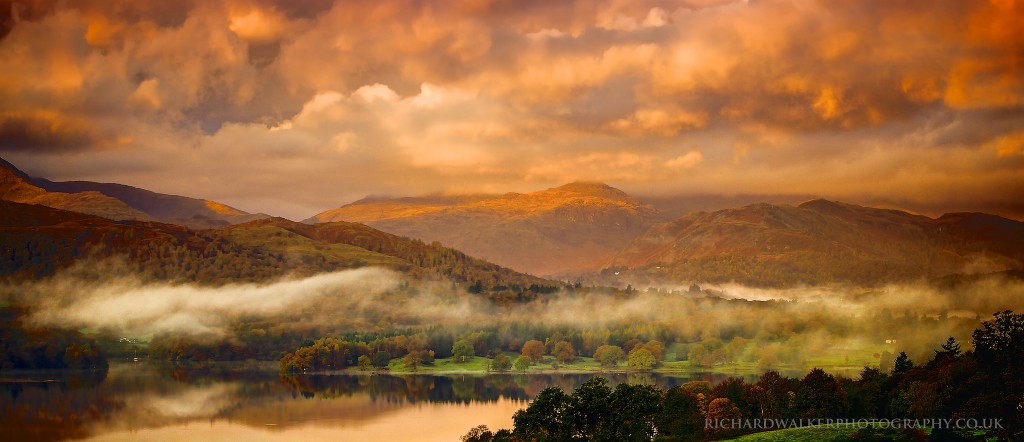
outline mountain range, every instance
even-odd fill
[[[175,238],[168,247],[186,252],[195,248],[233,250],[236,269],[205,277],[190,273],[192,279],[257,279],[255,275],[281,275],[291,266],[309,272],[364,265],[380,265],[482,287],[502,288],[551,285],[550,281],[516,272],[618,286],[733,282],[768,287],[841,283],[872,285],[953,275],[1024,269],[1024,223],[984,213],[954,213],[932,218],[899,210],[874,208],[815,198],[798,204],[761,203],[672,217],[631,195],[601,183],[578,182],[536,192],[493,195],[435,195],[395,198],[368,198],[318,214],[299,223],[262,214],[249,214],[214,201],[162,194],[119,184],[51,181],[29,177],[5,162],[0,169],[0,195],[6,200],[89,214],[119,222],[77,219],[48,229],[59,232],[69,225],[96,231],[132,230],[130,243],[141,238]],[[32,235],[39,235],[39,213],[23,220],[4,220],[7,229],[31,227]],[[5,204],[5,218],[30,210]],[[252,259],[255,273],[245,273],[239,263]],[[43,265],[31,272],[45,274],[54,269]],[[169,268],[192,268],[180,260]],[[50,213],[43,218],[69,217]],[[98,240],[89,247],[105,248]]]
[[[562,284],[513,271],[446,247],[388,234],[361,224],[338,222],[312,226],[278,218],[268,218],[217,229],[192,230],[182,226],[157,222],[132,220],[120,221],[32,204],[0,200],[0,280],[37,280],[65,270],[138,275],[150,279],[175,283],[186,282],[216,285],[237,282],[265,282],[288,276],[306,276],[318,273],[368,266],[386,267],[418,281],[446,281],[469,288],[497,300],[529,299],[538,294],[554,292]]]
[[[561,187],[525,194],[366,199],[318,214],[304,222],[317,222],[343,219],[361,222],[385,231],[449,245],[503,265],[536,274],[575,277],[613,286],[737,282],[750,285],[773,287],[839,282],[871,285],[966,273],[979,273],[1021,269],[1024,264],[1024,223],[984,213],[954,213],[932,218],[899,210],[867,207],[815,198],[795,205],[759,203],[706,212],[699,210],[671,220],[656,208],[607,185],[595,183],[574,183]]]
[[[868,285],[960,274],[986,273],[1021,269],[1024,264],[1024,223],[982,213],[955,213],[932,218],[897,210],[872,208],[819,199],[795,205],[757,204],[711,212],[697,212],[651,228],[616,255],[609,268],[619,272],[619,276],[627,279],[641,275],[653,281],[680,282],[688,281],[733,282],[761,286],[813,285],[840,282]]]
[[[655,209],[617,189],[598,183],[577,182],[555,188],[523,194],[460,196],[431,196],[416,198],[366,199],[318,214],[304,222],[311,223],[344,220],[363,223],[388,232],[442,243],[506,266],[533,274],[563,276],[599,269],[607,265],[615,255],[649,227],[662,219]]]

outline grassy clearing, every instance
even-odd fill
[[[805,442],[830,441],[835,438],[841,436],[846,436],[857,430],[854,426],[847,428],[804,427],[778,430],[752,434],[743,436],[733,439],[728,439],[729,441],[746,442]]]
[[[482,373],[486,372],[491,361],[489,358],[474,356],[463,361],[456,361],[456,358],[444,358],[436,359],[433,365],[418,365],[415,370],[405,367],[404,358],[397,358],[390,361],[388,368],[391,373],[450,373],[455,372]]]
[[[877,366],[877,355],[886,350],[893,351],[886,346],[874,345],[861,345],[846,347],[837,347],[807,360],[801,365],[782,364],[766,367],[754,362],[738,362],[707,367],[692,365],[690,361],[676,360],[678,355],[684,355],[688,344],[673,343],[669,345],[666,354],[666,360],[650,371],[654,373],[684,375],[702,373],[711,373],[742,377],[759,375],[769,369],[778,371],[788,376],[801,376],[813,368],[821,368],[831,373],[853,378],[857,377],[864,366]],[[483,372],[487,371],[491,359],[480,357],[475,357],[463,363],[456,362],[449,358],[436,360],[434,366],[420,366],[414,371],[404,367],[403,359],[392,360],[388,368],[394,373]],[[531,366],[525,373],[579,372],[638,372],[622,362],[614,367],[601,367],[597,361],[590,357],[578,357],[576,361],[569,364],[557,364],[557,370],[553,365],[555,359],[551,356],[545,356],[542,361]],[[520,355],[513,352],[505,352],[507,356],[514,362]],[[511,373],[522,373],[513,369]]]
[[[390,361],[388,369],[393,373],[420,373],[487,372],[492,359],[474,356],[463,362],[457,361],[453,358],[442,358],[436,359],[434,365],[419,365],[415,370],[405,367],[403,358],[397,358]],[[591,372],[595,373],[610,372],[641,372],[620,363],[614,367],[602,367],[595,359],[588,357],[580,357],[574,362],[567,364],[554,364],[555,360],[552,356],[547,356],[541,361],[531,366],[525,373],[581,372]],[[704,373],[711,372],[740,375],[749,374],[757,374],[756,367],[721,366],[717,367],[691,367],[686,361],[680,362],[668,362],[648,372],[669,374],[674,373]],[[517,353],[508,352],[504,353],[514,362],[519,356]],[[523,371],[512,369],[507,373],[524,373]]]
[[[806,442],[829,441],[837,439],[842,440],[861,429],[862,425],[854,424],[843,424],[845,425],[814,426],[777,430],[747,435],[726,440],[740,442]],[[901,430],[891,429],[884,429],[878,424],[871,424],[875,428],[880,429],[878,434],[888,439],[897,437]],[[925,434],[931,433],[927,428]]]

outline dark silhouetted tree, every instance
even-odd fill
[[[379,351],[374,354],[373,358],[372,365],[377,368],[383,368],[388,367],[390,361],[392,357],[390,353],[386,351]]]
[[[848,399],[845,391],[837,381],[834,376],[819,368],[815,368],[802,379],[796,393],[796,407],[800,416],[806,418],[835,418],[842,417],[846,414],[848,406]]]
[[[548,387],[541,391],[526,409],[517,411],[513,416],[513,437],[517,440],[521,440],[541,442],[558,442],[571,440],[570,430],[565,423],[565,415],[569,402],[569,398],[559,387]]]
[[[936,351],[936,353],[943,353],[952,357],[956,357],[960,356],[961,352],[961,346],[953,337],[949,337],[945,343],[941,347],[943,351]]]
[[[698,394],[681,386],[674,386],[666,392],[663,399],[663,407],[660,413],[655,417],[655,423],[658,430],[658,440],[666,442],[685,441],[698,441],[702,439],[705,426],[705,419],[701,412],[701,406]]]
[[[901,351],[894,361],[893,370],[893,374],[899,374],[903,373],[908,372],[913,369],[914,365],[913,362],[906,353]]]

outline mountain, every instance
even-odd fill
[[[41,205],[119,220],[133,219],[158,221],[186,226],[192,228],[216,228],[270,217],[265,214],[251,214],[214,201],[158,193],[121,184],[80,181],[56,182],[43,178],[32,178],[5,160],[0,159],[0,194],[4,200]]]
[[[975,273],[1020,269],[1024,266],[1024,223],[986,214],[974,213],[947,214],[935,219],[896,210],[871,208],[819,199],[793,205],[757,204],[711,212],[692,213],[670,222],[655,225],[618,254],[604,273],[606,277],[618,272],[620,279],[681,283],[700,282],[736,282],[760,286],[784,286],[846,282],[870,285],[963,273]]]
[[[577,182],[555,188],[524,194],[453,196],[432,196],[413,198],[367,199],[321,213],[305,221],[311,223],[338,221],[360,222],[387,232],[437,242],[505,266],[537,275],[563,275],[606,267],[614,255],[650,226],[661,219],[655,210],[617,189],[598,183]]]
[[[63,192],[73,194],[96,192],[122,201],[132,208],[144,213],[153,219],[163,222],[182,225],[192,228],[216,228],[270,217],[265,214],[251,214],[215,201],[159,193],[121,184],[80,181],[55,182],[42,178],[33,178],[32,182],[43,189],[53,192]]]
[[[740,194],[730,195],[707,193],[671,195],[659,196],[638,196],[641,202],[652,206],[667,219],[674,219],[697,211],[715,211],[761,203],[784,204],[793,205],[816,198],[812,195],[788,194]]]
[[[0,200],[40,205],[94,215],[115,220],[125,220],[129,219],[150,220],[154,218],[142,212],[117,199],[95,191],[90,191],[73,193],[59,192],[52,192],[33,184],[26,174],[4,160],[0,158]]]
[[[319,259],[324,250],[340,250],[350,255],[354,252],[362,254],[371,254],[386,257],[387,261],[358,263],[358,266],[371,264],[395,267],[417,278],[435,280],[448,280],[474,286],[476,291],[504,292],[519,295],[528,290],[534,294],[554,292],[559,283],[524,274],[468,255],[456,249],[443,246],[437,243],[426,244],[419,240],[390,234],[359,223],[332,222],[313,225],[298,223],[280,218],[271,218],[225,228],[217,231],[228,235],[235,242],[263,247],[294,258],[298,254],[301,260]],[[317,251],[311,254],[308,248],[311,244]],[[283,236],[291,239],[282,242]]]
[[[211,284],[245,281],[260,282],[291,275],[299,276],[369,265],[387,267],[423,281],[452,281],[498,300],[526,299],[556,290],[558,283],[515,272],[452,249],[390,234],[360,224],[346,223],[329,223],[312,226],[278,218],[263,219],[215,230],[192,230],[182,226],[157,222],[119,221],[37,205],[0,200],[0,280],[35,280],[81,264],[124,267],[114,269],[106,268],[105,273],[138,273],[157,280]]]

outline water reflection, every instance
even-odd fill
[[[200,439],[246,437],[252,431],[260,432],[261,438],[311,440],[347,436],[392,434],[392,440],[412,439],[430,440],[429,434],[437,433],[437,440],[456,440],[471,427],[482,423],[495,427],[510,427],[512,413],[549,385],[572,391],[594,374],[565,374],[417,375],[407,376],[342,373],[281,378],[272,370],[231,367],[189,369],[132,364],[114,364],[108,372],[4,374],[0,387],[0,439],[4,440],[133,439]],[[648,374],[602,374],[614,384],[623,382],[651,384],[665,389],[693,379],[721,382],[727,375],[676,377]]]

